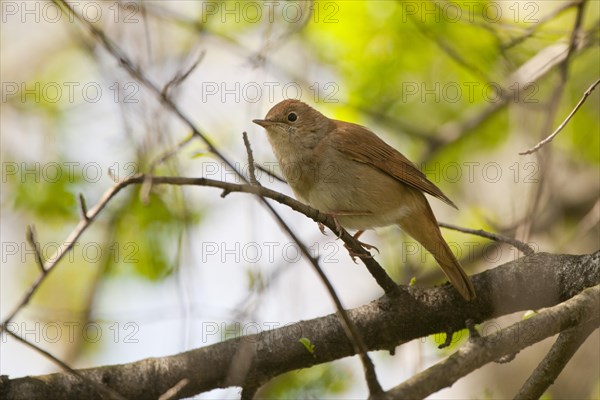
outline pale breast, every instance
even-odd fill
[[[327,159],[336,161],[324,162],[314,169],[317,175],[305,199],[308,204],[324,212],[335,214],[337,219],[344,227],[352,229],[364,229],[395,224],[401,218],[406,216],[412,208],[407,204],[413,199],[410,193],[413,189],[384,173],[368,165],[353,160],[338,152],[332,152]]]

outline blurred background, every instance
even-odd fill
[[[162,1],[122,2],[109,0],[73,3],[74,10],[108,37],[141,73],[161,89],[176,77],[168,92],[181,111],[245,174],[249,170],[241,133],[247,131],[257,163],[280,174],[263,129],[251,123],[283,98],[300,98],[328,116],[366,125],[414,162],[459,206],[459,212],[430,198],[438,220],[470,228],[499,232],[529,243],[539,252],[587,254],[599,249],[600,186],[599,90],[594,91],[561,133],[534,155],[519,155],[555,130],[599,76],[599,1],[587,1],[582,12],[578,1],[298,1]],[[200,187],[152,187],[150,194],[133,185],[116,196],[42,285],[30,304],[11,322],[9,328],[77,368],[122,363],[173,354],[241,335],[260,332],[334,312],[333,302],[298,250],[255,197],[233,193],[223,199],[219,190]],[[3,319],[12,312],[39,273],[32,248],[26,241],[27,225],[35,225],[42,256],[50,258],[80,220],[78,197],[82,193],[90,209],[117,180],[139,172],[240,181],[233,170],[212,155],[179,119],[119,63],[74,16],[50,2],[1,1],[1,13],[1,237],[2,253],[0,312]],[[357,307],[379,297],[382,292],[362,264],[354,264],[334,234],[322,235],[314,222],[277,203],[273,205],[320,260],[346,308]],[[359,360],[355,357],[280,376],[262,390],[266,398],[364,398],[367,394]],[[488,365],[431,398],[510,398],[552,345],[551,338],[520,353],[512,363]],[[379,247],[378,259],[398,283],[430,286],[446,280],[430,255],[393,226],[369,232],[360,239]],[[444,352],[436,348],[443,338],[433,336],[398,347],[396,354],[372,353],[382,385],[388,389],[451,353],[464,337]],[[594,332],[544,398],[600,398],[599,335]],[[457,232],[442,232],[470,275],[522,256],[516,249]],[[59,367],[3,334],[1,345],[0,373],[12,377],[50,373]],[[521,313],[482,324],[482,332],[499,329],[524,317]],[[259,170],[261,184],[291,195],[287,186]],[[198,398],[236,398],[239,389],[208,392]]]

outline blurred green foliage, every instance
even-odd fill
[[[76,201],[75,189],[82,181],[82,176],[70,174],[63,163],[58,162],[45,164],[35,163],[10,163],[19,172],[14,174],[6,174],[6,182],[13,194],[13,209],[30,214],[33,220],[63,224],[69,221],[74,221],[78,216]],[[5,163],[4,168],[9,168],[8,163]]]
[[[178,207],[177,192],[181,188],[170,188],[159,193],[151,193],[146,204],[140,200],[139,190],[130,190],[125,200],[114,213],[112,217],[114,221],[114,235],[113,239],[123,252],[115,259],[115,263],[109,265],[108,273],[114,273],[133,272],[147,279],[156,280],[166,277],[176,268],[177,254],[179,250],[178,239],[187,224],[197,224],[200,220],[200,210],[189,210],[185,208]]]
[[[291,372],[284,374],[273,379],[259,390],[257,394],[257,398],[266,399],[321,399],[332,395],[341,394],[349,388],[352,381],[352,375],[346,368],[336,363],[321,365],[317,365],[310,368]]]
[[[322,16],[304,30],[310,45],[325,63],[342,75],[349,98],[348,103],[353,109],[368,110],[367,115],[373,117],[373,113],[390,115],[402,122],[396,134],[402,132],[402,126],[413,125],[421,132],[435,136],[436,129],[459,116],[471,114],[497,101],[494,87],[503,87],[503,94],[513,87],[506,84],[510,75],[520,66],[545,48],[557,42],[563,43],[573,25],[574,8],[563,12],[528,36],[527,32],[552,8],[534,3],[523,4],[463,1],[448,3],[428,1],[411,2],[393,1],[345,1],[336,3],[335,23],[328,22]],[[440,160],[458,159],[472,151],[490,151],[511,140],[508,107],[504,108],[475,128],[474,137],[464,134],[461,140],[443,148],[444,154]],[[591,101],[577,116],[563,141],[571,144],[571,151],[581,151],[588,162],[600,163],[597,101]],[[584,88],[593,82],[590,72],[597,70],[598,48],[587,49],[572,63],[569,83],[554,126],[559,124],[577,102]],[[554,75],[551,79],[544,79],[517,96],[516,103],[532,102],[531,113],[538,113],[546,98],[540,95],[555,86]],[[589,28],[598,16],[598,3],[588,5],[585,27]],[[423,142],[412,141],[407,152],[423,151]],[[499,9],[501,18],[496,22],[493,11]],[[348,116],[348,110],[339,110],[338,114]],[[540,133],[532,132],[534,141]],[[593,126],[596,134],[589,131]]]
[[[139,188],[132,187],[122,191],[119,196],[124,196],[109,206],[111,213],[104,228],[109,230],[109,240],[101,242],[99,257],[92,257],[96,261],[103,260],[105,264],[104,272],[113,274],[131,272],[151,280],[161,279],[170,274],[175,266],[179,235],[186,225],[198,223],[201,217],[201,210],[187,210],[182,204],[180,188],[161,189],[150,194],[146,205],[140,199]],[[54,162],[46,164],[35,163],[29,164],[24,163],[16,167],[20,173],[6,175],[6,188],[13,192],[12,207],[38,224],[51,224],[62,230],[70,224],[74,225],[81,216],[75,195],[86,185],[84,177],[65,168],[66,163]],[[81,245],[89,244],[84,240]],[[41,239],[42,246],[46,243]],[[104,214],[100,219],[104,221]],[[82,259],[77,262],[86,262]]]

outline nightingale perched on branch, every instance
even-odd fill
[[[301,101],[289,99],[276,104],[263,119],[256,119],[252,121],[265,128],[274,153],[280,164],[282,172],[298,200],[334,217],[337,223],[348,229],[356,229],[355,239],[367,229],[395,224],[431,252],[452,284],[465,299],[470,301],[476,297],[473,285],[443,238],[436,220],[424,193],[434,196],[455,208],[455,204],[408,159],[365,127],[352,123],[330,119]]]

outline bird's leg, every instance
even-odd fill
[[[380,252],[377,247],[360,241],[357,239],[366,231],[364,230],[358,230],[353,236],[354,239],[363,247],[368,250],[375,249],[379,254]]]
[[[371,212],[363,212],[341,211],[334,212],[328,212],[327,214],[333,218],[335,224],[336,234],[338,239],[341,238],[342,226],[338,220],[338,216],[362,216],[371,215]],[[366,250],[375,249],[379,254],[379,249],[372,245],[359,241],[358,239],[364,232],[364,230],[358,230],[353,236],[357,243]],[[355,257],[364,257],[366,256],[357,253],[344,244],[344,246],[347,250],[354,261],[356,262]],[[321,233],[325,235],[325,227],[322,223],[318,223]]]
[[[356,258],[357,257],[365,256],[354,251],[346,244],[344,244],[344,246],[348,252],[351,257],[351,258],[355,264],[357,263]],[[354,239],[358,242],[361,247],[366,248],[363,243],[358,240],[358,237],[364,233],[364,230],[358,230],[353,236]],[[369,258],[372,258],[372,255],[369,255]],[[367,246],[371,247],[370,245]]]
[[[335,224],[336,232],[334,232],[339,240],[341,236],[342,226],[338,220],[338,216],[362,216],[371,215],[371,212],[364,212],[342,211],[335,211],[333,212],[326,212],[327,215],[331,216]],[[320,232],[325,235],[325,225],[319,222],[318,224]]]
[[[358,242],[360,246],[367,250],[375,249],[378,253],[380,253],[377,247],[374,246],[360,241],[357,239],[366,231],[364,230],[358,230],[353,236],[354,239]],[[353,251],[345,244],[344,245],[344,246],[348,251],[353,259],[356,257],[360,256],[360,255]]]
[[[333,219],[335,224],[336,232],[334,232],[339,240],[341,236],[342,227],[337,218],[335,214],[329,214]],[[323,235],[326,235],[325,230],[325,226],[322,222],[318,222],[318,226],[320,231]]]

